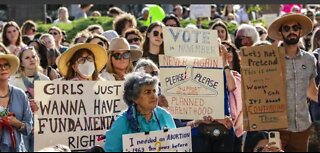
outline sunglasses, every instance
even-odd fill
[[[102,42],[98,42],[97,44],[103,47],[105,47],[105,44]]]
[[[77,60],[78,65],[79,64],[83,64],[87,61],[92,62],[94,62],[94,58],[92,56],[88,56],[86,57],[82,57]]]
[[[141,41],[141,39],[137,37],[131,39],[127,39],[128,42],[131,43]]]
[[[125,52],[127,53],[119,54],[121,53],[116,53],[112,54],[112,57],[116,58],[115,59],[115,60],[128,59],[130,58],[130,52]]]
[[[58,33],[56,32],[52,32],[48,34],[52,35],[58,35]]]
[[[166,24],[167,27],[177,27],[177,24],[173,24],[169,25],[171,24]]]
[[[154,77],[155,77],[159,76],[159,72],[157,71],[153,71],[149,74]]]
[[[161,33],[158,31],[153,31],[153,36],[157,37],[158,36],[160,35],[161,38],[163,38],[163,33]]]
[[[32,29],[33,32],[36,32],[36,29]]]
[[[6,64],[0,65],[0,70],[7,70],[12,66],[8,63],[4,63]]]
[[[258,32],[261,37],[263,34],[267,34],[265,32],[261,30],[262,31],[259,30]]]
[[[285,32],[289,32],[291,28],[294,32],[300,31],[298,30],[301,30],[301,26],[300,25],[296,25],[290,26],[284,25],[286,26],[282,26],[282,31]]]

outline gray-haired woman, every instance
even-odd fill
[[[176,128],[175,124],[172,117],[169,112],[157,106],[158,104],[158,84],[159,82],[157,78],[143,72],[133,72],[135,73],[128,74],[125,78],[124,101],[128,106],[128,110],[119,116],[112,126],[112,127],[106,134],[106,141],[104,149],[108,152],[113,151],[119,152],[123,151],[122,142],[122,135],[134,133],[147,132],[160,130],[167,129],[172,129]]]

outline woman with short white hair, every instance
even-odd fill
[[[63,23],[70,23],[72,22],[68,19],[69,17],[68,9],[65,7],[60,7],[58,10],[58,18],[53,22],[54,24]]]
[[[254,26],[247,24],[243,24],[238,27],[238,30],[236,34],[235,43],[236,47],[239,49],[244,46],[250,47],[251,46],[259,41],[260,41],[260,39],[259,34],[257,30]]]

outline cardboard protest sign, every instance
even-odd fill
[[[263,46],[243,48],[241,50],[242,63],[241,67],[242,79],[242,89],[243,94],[242,96],[244,104],[244,125],[246,131],[252,131],[282,129],[288,128],[287,113],[287,105],[286,80],[286,75],[284,51],[283,48],[279,48],[276,46],[269,45],[267,46]]]
[[[171,129],[166,132],[162,130],[160,131],[155,131],[148,133],[150,134],[140,133],[123,135],[123,151],[126,152],[192,152],[191,127],[183,127],[185,128]]]
[[[212,58],[219,57],[219,52],[218,35],[216,30],[191,29],[189,28],[166,27],[165,27],[163,27],[164,45],[164,47],[165,55],[172,56],[198,57],[207,58]]]
[[[160,68],[161,72],[160,76],[161,84],[161,91],[166,97],[169,102],[169,111],[173,116],[174,118],[181,119],[201,119],[205,116],[211,116],[216,119],[224,119],[224,92],[225,88],[224,81],[224,70],[218,67],[219,60],[209,59],[202,59],[209,61],[202,65],[198,65],[196,61],[202,60],[195,58],[178,58],[166,56],[161,55],[160,58]]]
[[[191,4],[190,7],[190,18],[195,19],[201,17],[209,17],[207,18],[211,17],[211,7],[210,5],[200,4]]]
[[[95,82],[91,81],[86,82],[80,81],[56,81],[52,82],[48,81],[35,81],[35,101],[38,103],[39,109],[34,116],[34,120],[35,150],[39,150],[57,144],[62,144],[70,147],[71,150],[76,151],[81,151],[93,146],[98,145],[103,146],[103,142],[97,142],[98,137],[101,135],[105,135],[106,131],[111,128],[111,124],[115,121],[117,114],[126,109],[126,105],[122,99],[124,89],[123,88],[123,82],[111,82],[101,81]]]

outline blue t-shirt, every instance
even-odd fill
[[[159,107],[155,108],[151,119],[148,123],[144,116],[138,115],[137,115],[135,107],[131,107],[132,111],[128,110],[123,113],[118,118],[113,124],[110,130],[106,132],[106,142],[104,148],[105,152],[122,152],[123,150],[122,135],[142,132],[146,132],[162,130],[166,128],[169,129],[175,129],[176,127],[172,117],[170,113],[167,111]],[[136,129],[131,126],[136,124],[137,122],[139,129],[139,130]],[[134,117],[134,120],[129,119]],[[135,120],[137,116],[138,120]]]

